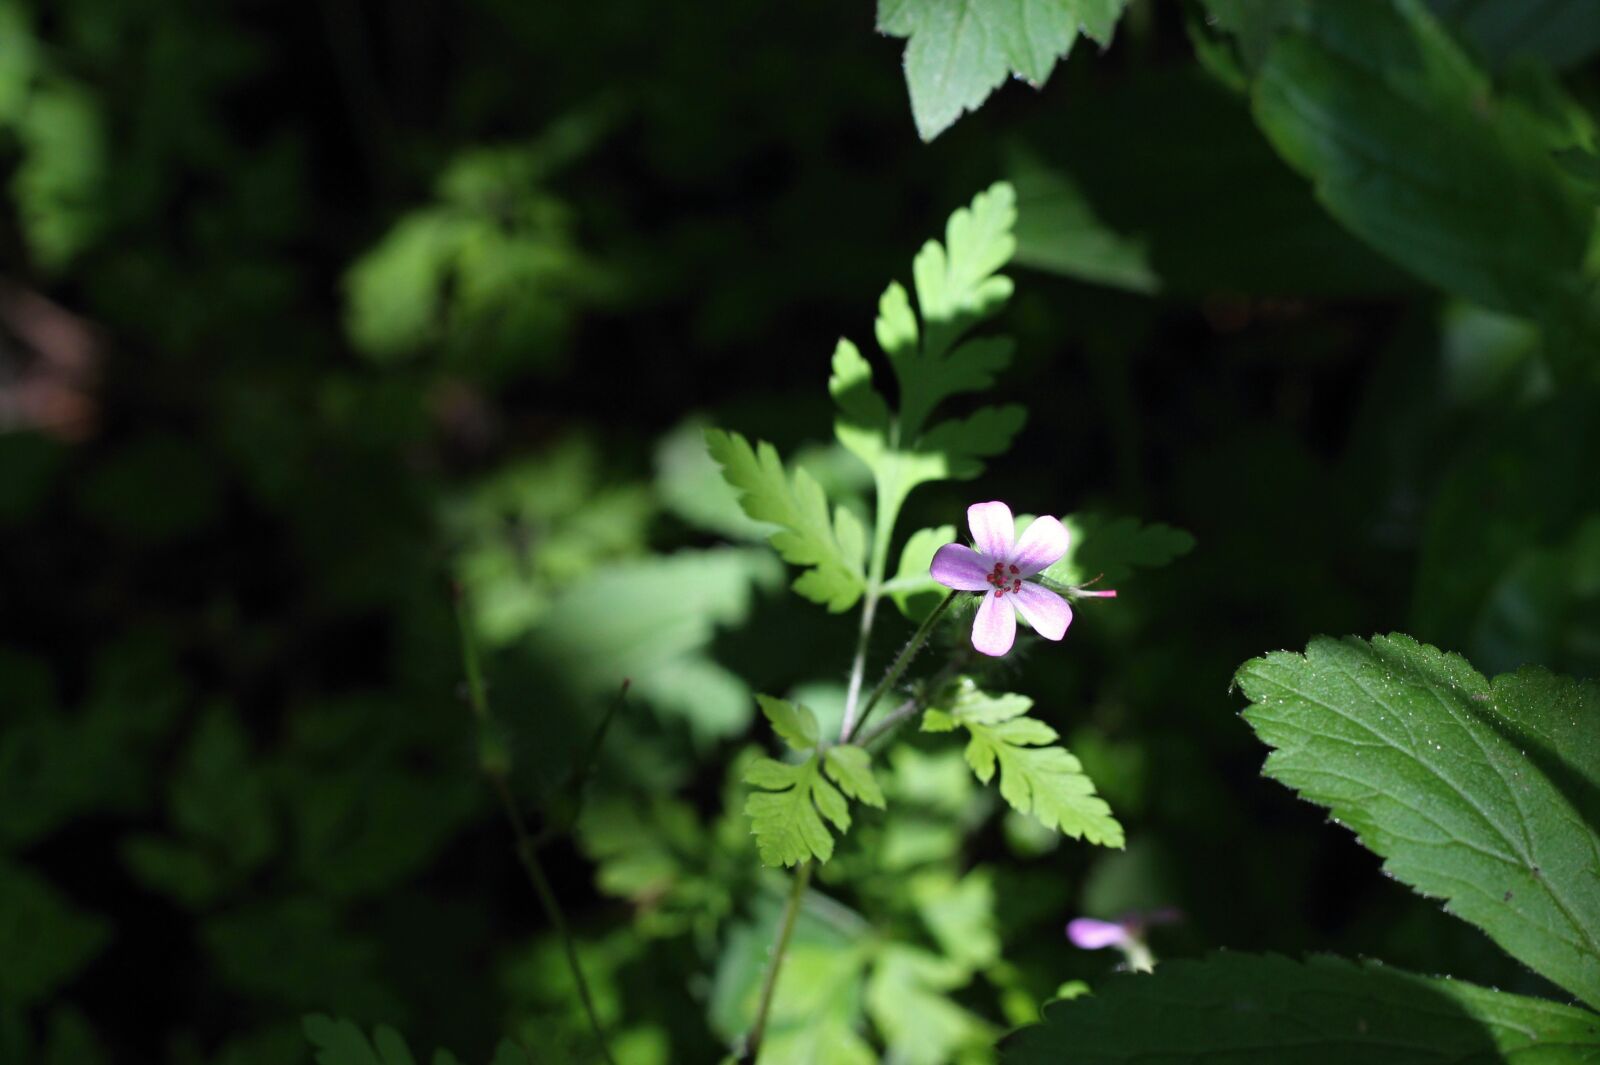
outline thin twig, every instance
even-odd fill
[[[778,977],[808,884],[813,863],[808,859],[800,864],[794,875],[790,893],[782,917],[778,935],[763,981],[755,1019],[737,1059],[740,1065],[752,1065],[758,1058],[773,1000]]]
[[[577,953],[576,945],[554,892],[538,858],[535,844],[509,785],[503,763],[480,757],[481,768],[500,802],[515,837],[517,854],[539,899],[546,916],[562,943],[581,1001],[605,1062],[609,1065],[615,1064]],[[454,590],[455,610],[471,709],[482,732],[491,725],[491,716],[479,656],[466,613],[464,592],[457,586]],[[621,695],[602,726],[602,733],[628,689],[625,681]]]
[[[917,653],[926,641],[934,626],[953,602],[958,593],[953,591],[946,595],[922,623],[896,658],[864,703],[854,727],[863,724],[881,697],[898,681]],[[842,738],[847,743],[854,729],[848,721]]]

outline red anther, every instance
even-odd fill
[[[1009,570],[1012,575],[1016,575],[1019,574],[1019,568],[1014,564],[1009,566]]]
[[[997,589],[994,596],[998,599],[1003,597],[1005,593],[1003,589]]]
[[[1020,579],[1013,579],[1013,586],[1011,590],[1014,592],[1019,591],[1022,583]]]

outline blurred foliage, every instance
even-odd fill
[[[1156,953],[1336,950],[1538,996],[1549,990],[1473,928],[1413,902],[1365,852],[1257,774],[1263,757],[1227,687],[1236,663],[1319,632],[1410,631],[1495,673],[1530,662],[1582,677],[1600,670],[1600,500],[1596,496],[1594,5],[1494,2],[1130,5],[1112,30],[989,56],[960,106],[984,105],[924,145],[906,86],[905,41],[880,36],[864,7],[701,9],[612,0],[554,8],[503,1],[291,4],[0,0],[0,982],[0,1061],[225,1065],[311,1060],[302,1015],[336,1015],[316,1051],[388,1060],[447,1046],[462,1062],[493,1061],[503,1038],[554,1061],[598,1060],[558,940],[543,922],[479,773],[451,618],[452,583],[471,605],[518,798],[557,827],[543,849],[619,1062],[713,1061],[746,1029],[787,883],[760,864],[743,810],[759,690],[811,707],[824,731],[839,724],[852,627],[794,596],[702,444],[708,424],[766,441],[859,520],[871,474],[830,436],[829,354],[874,327],[867,304],[949,212],[1003,176],[1017,187],[1015,291],[996,329],[1016,344],[991,400],[1030,412],[1007,454],[966,486],[931,485],[906,500],[890,591],[911,618],[932,608],[913,580],[975,497],[1074,516],[1073,580],[1104,574],[1120,598],[1085,605],[1063,645],[1009,658],[1000,677],[1072,751],[1127,830],[1126,853],[1063,844],[977,781],[951,738],[904,729],[873,753],[888,810],[865,808],[807,894],[764,1061],[990,1061],[995,1037],[1116,962],[1066,945],[1064,921],[1174,905],[1185,922],[1153,932]],[[634,681],[581,802],[561,792],[624,676]],[[868,383],[900,410],[893,351],[861,347]],[[78,436],[56,430],[38,386],[89,414]],[[889,610],[871,649],[876,664],[902,646],[910,624]],[[882,4],[889,30],[938,4]],[[1045,84],[988,91],[1014,70]],[[46,322],[18,293],[71,313]]]

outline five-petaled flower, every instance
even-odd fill
[[[953,542],[936,551],[929,572],[937,582],[955,590],[984,593],[972,629],[973,648],[992,657],[1006,654],[1014,644],[1017,612],[1043,637],[1060,641],[1073,617],[1071,606],[1060,595],[1029,579],[1064,557],[1068,548],[1068,532],[1059,520],[1049,516],[1037,517],[1017,539],[1013,514],[1004,502],[992,501],[970,505],[967,513],[975,549]]]

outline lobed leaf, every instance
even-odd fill
[[[1219,954],[1205,959],[1163,962],[1152,974],[1116,974],[1090,995],[1047,1005],[1042,1023],[1017,1032],[1000,1044],[1003,1065],[1052,1065],[1065,1061],[1107,1064],[1159,1061],[1210,1061],[1240,1063],[1294,1062],[1298,1065],[1344,1065],[1351,1062],[1417,1063],[1456,1062],[1571,1063],[1600,1062],[1600,1041],[1595,1014],[1571,1006],[1491,990],[1460,981],[1418,976],[1373,963],[1359,964],[1325,955],[1301,963],[1276,955]]]
[[[799,706],[779,698],[758,694],[756,698],[764,714],[774,729],[789,747],[797,751],[805,751],[816,747],[820,741],[819,725],[813,712],[804,706]]]
[[[819,483],[803,469],[796,469],[791,480],[773,446],[761,441],[755,449],[739,434],[710,428],[705,432],[709,452],[722,468],[724,479],[741,493],[739,503],[748,517],[780,526],[769,541],[785,561],[807,568],[793,585],[795,592],[838,613],[848,609],[858,600],[865,587],[863,564],[866,552],[866,531],[850,511],[838,507],[830,518],[827,500]]]
[[[829,747],[824,756],[824,766],[827,776],[835,782],[846,795],[869,806],[881,809],[885,808],[886,803],[884,794],[873,773],[870,753],[863,747],[851,745]]]
[[[1001,795],[1013,808],[1070,837],[1120,849],[1124,844],[1123,830],[1075,757],[1062,747],[1052,745],[1059,735],[1047,724],[1025,715],[1033,700],[1019,694],[990,697],[965,678],[948,690],[936,706],[925,711],[921,729],[932,732],[953,731],[956,727],[966,728],[970,738],[964,754],[978,780],[987,784],[999,770]]]
[[[1385,859],[1385,871],[1481,928],[1510,954],[1591,1005],[1600,1005],[1600,702],[1600,687],[1529,668],[1488,682],[1463,660],[1401,635],[1365,640],[1316,638],[1304,655],[1280,652],[1250,661],[1237,673],[1236,682],[1253,704],[1243,716],[1272,749],[1264,771],[1354,830],[1363,844]]]
[[[814,754],[795,766],[766,758],[757,759],[745,770],[744,781],[760,790],[751,794],[745,806],[763,863],[773,866],[791,866],[813,858],[826,863],[833,854],[833,838],[823,821],[824,816],[842,833],[849,830],[851,821],[845,797],[821,776],[818,757]]]

